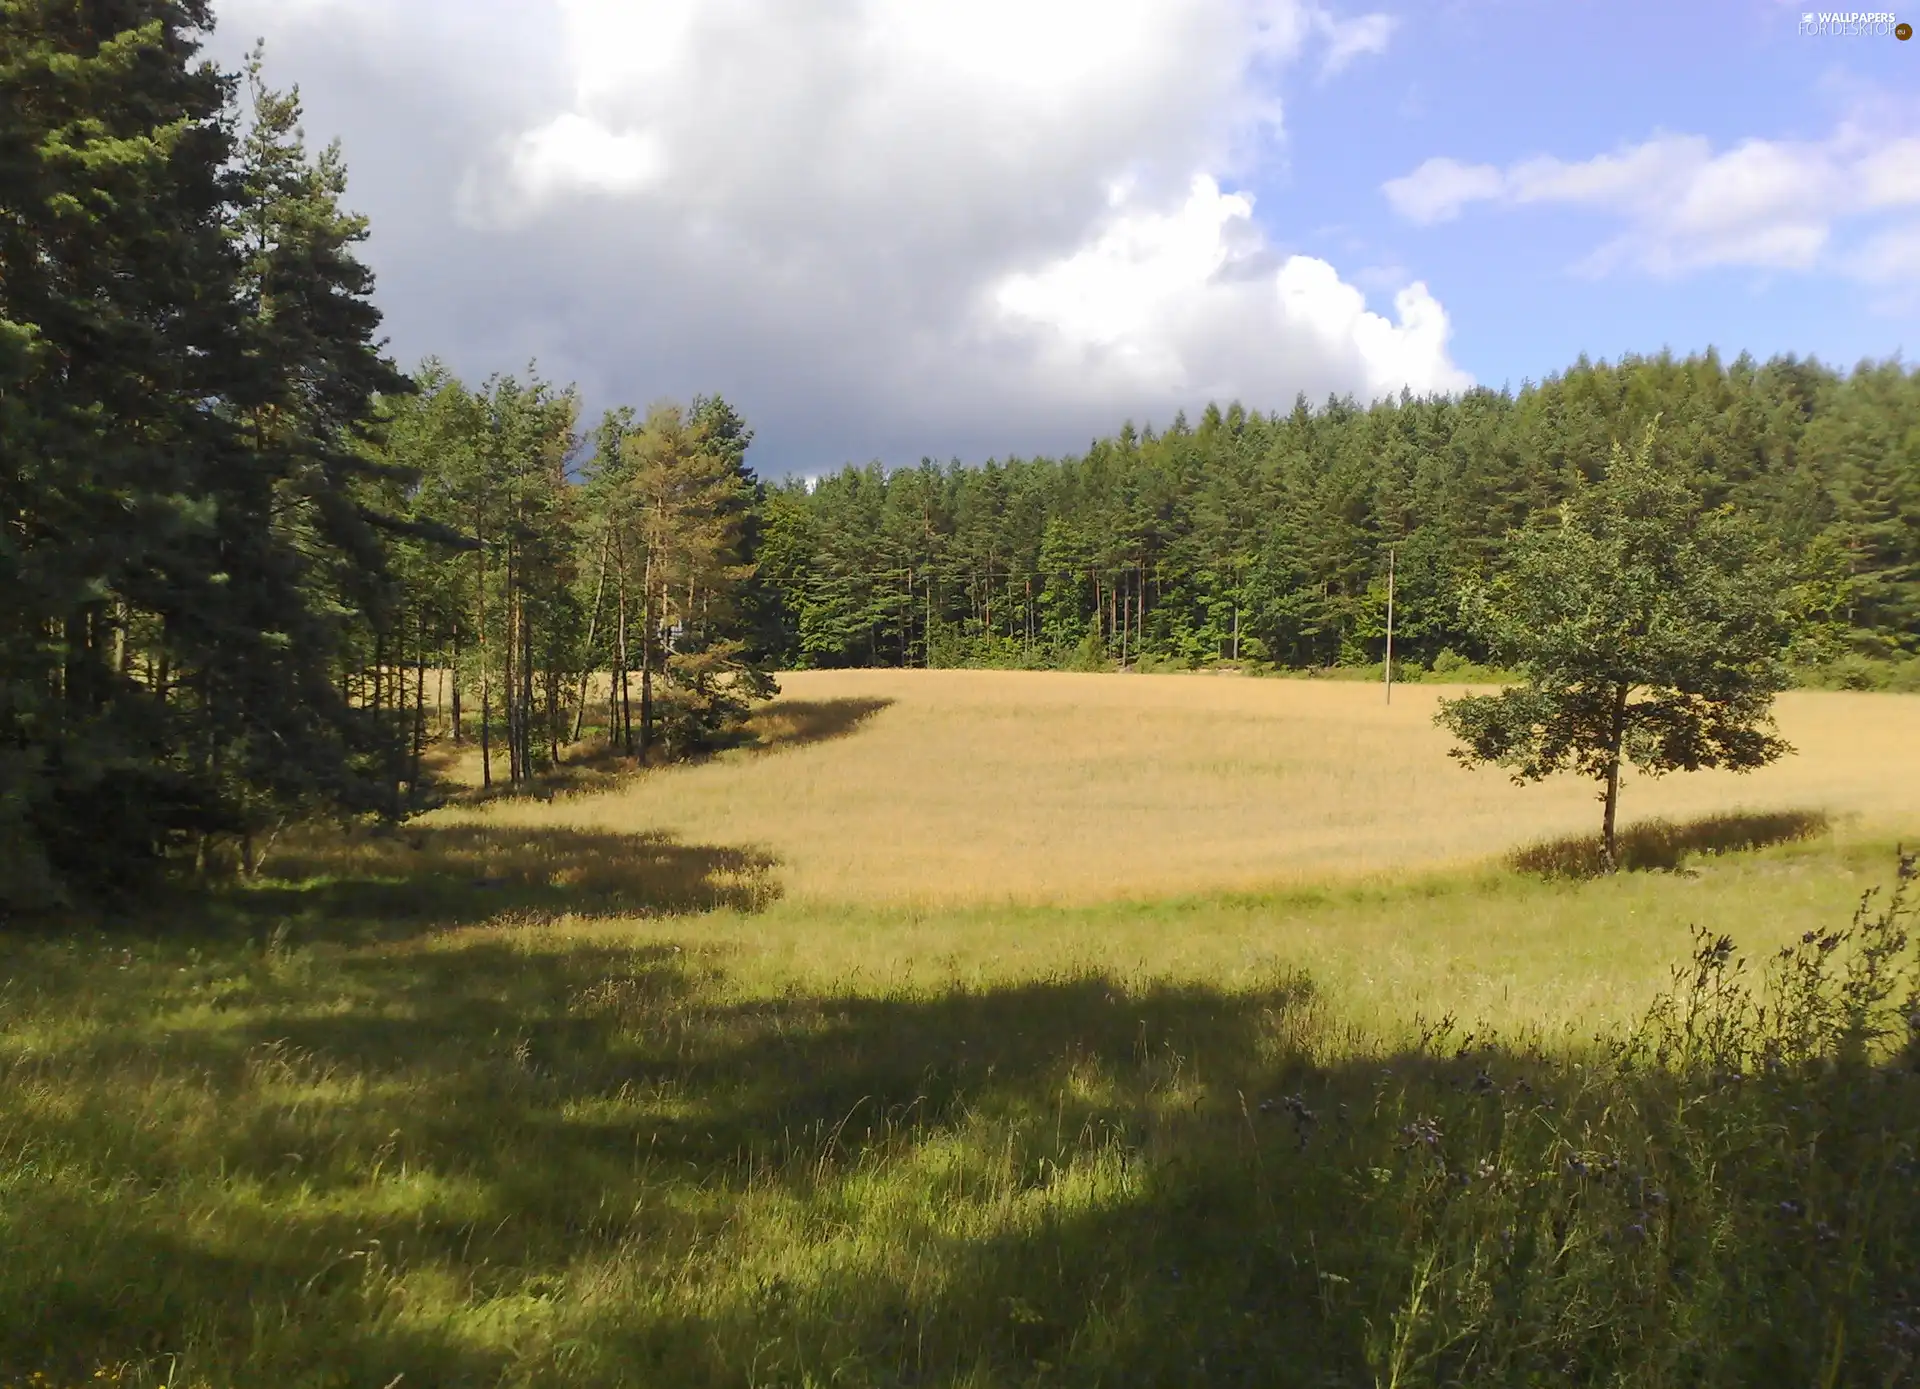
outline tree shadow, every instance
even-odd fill
[[[1169,1267],[1230,1258],[1245,1216],[1231,1163],[1221,1209],[1173,1221],[1153,1181],[1113,1208],[1065,1209],[1045,1229],[936,1237],[924,1253],[952,1266],[938,1296],[900,1270],[732,1280],[689,1304],[658,1298],[697,1250],[721,1248],[749,1199],[779,1198],[831,1220],[863,1177],[944,1150],[1010,1199],[1040,1198],[1090,1140],[1125,1163],[1211,1163],[1169,1127],[1162,1096],[1204,1068],[1226,1079],[1249,1073],[1265,1039],[1313,998],[1304,980],[1233,996],[1202,986],[1129,987],[1099,975],[915,997],[803,995],[729,1003],[719,960],[690,946],[583,943],[530,952],[494,936],[330,952],[321,971],[258,969],[215,1027],[139,1027],[180,1005],[172,969],[68,978],[76,992],[118,987],[129,1026],[61,1049],[62,1103],[36,1112],[36,1150],[104,1154],[140,1180],[81,1196],[55,1185],[30,1189],[3,1214],[12,1264],[0,1276],[0,1365],[70,1370],[174,1349],[190,1335],[263,1381],[325,1361],[337,1384],[495,1384],[510,1365],[531,1383],[801,1383],[820,1354],[866,1367],[846,1382],[961,1383],[969,1360],[1011,1369],[1063,1356],[1085,1305],[1192,1316],[1200,1306],[1142,1300]],[[631,1290],[572,1310],[569,1366],[533,1364],[498,1336],[475,1343],[401,1327],[392,1310],[409,1272],[509,1306],[576,1297],[575,1270],[614,1265]],[[1238,1325],[1253,1299],[1272,1312],[1249,1367],[1309,1330],[1311,1279],[1275,1269],[1264,1245],[1233,1283],[1245,1295],[1217,1320]],[[124,1089],[136,1078],[157,1094],[187,1082],[210,1097],[219,1118],[191,1131],[149,1123]],[[0,1073],[0,1114],[17,1111],[25,1078]],[[197,1191],[190,1222],[154,1193]]]
[[[777,699],[753,714],[747,727],[752,740],[745,745],[756,754],[769,754],[849,736],[877,714],[896,702],[886,697],[841,697],[821,700]]]
[[[1772,812],[1738,812],[1715,814],[1676,824],[1660,818],[1636,823],[1618,832],[1620,868],[1629,871],[1678,871],[1690,856],[1730,853],[1815,838],[1830,831],[1831,819],[1824,811],[1787,810]],[[1508,865],[1519,871],[1547,878],[1588,879],[1607,873],[1601,835],[1567,837],[1525,846],[1508,855]]]
[[[384,929],[470,925],[503,918],[530,920],[675,915],[722,910],[759,912],[781,895],[774,856],[749,848],[686,844],[663,832],[620,833],[555,827],[525,828],[482,824],[308,833],[281,845],[267,863],[268,879],[223,893],[219,903],[253,922],[285,917],[299,923],[364,923]]]
[[[1844,1316],[1850,1382],[1903,1382],[1877,1317],[1895,1315],[1920,1211],[1908,1140],[1920,1127],[1920,1084],[1885,1069],[1854,1083],[1823,1066],[1809,1081],[1612,1068],[1433,1026],[1410,1048],[1349,1046],[1307,979],[1283,976],[1246,990],[1080,976],[892,995],[830,990],[742,998],[720,954],[689,929],[676,940],[469,935],[209,961],[182,947],[140,963],[49,948],[41,1008],[119,1019],[0,1067],[0,1118],[40,1180],[13,1183],[0,1213],[0,1367],[84,1366],[199,1343],[242,1383],[684,1385],[1362,1385],[1376,1383],[1401,1327],[1426,1357],[1401,1383],[1637,1382],[1612,1373],[1659,1327],[1729,1354],[1689,1383],[1811,1383]],[[1467,1353],[1500,1351],[1501,1318],[1532,1318],[1523,1336],[1588,1336],[1579,1354],[1489,1377]],[[1876,1174],[1875,1246],[1854,1245],[1846,1210],[1863,1174]],[[1433,1286],[1425,1321],[1404,1314],[1422,1265],[1437,1277],[1494,1281]],[[1554,1297],[1609,1310],[1552,1321]],[[1707,1115],[1675,1134],[1661,1115]]]
[[[444,803],[475,806],[506,800],[552,800],[563,797],[615,791],[649,771],[649,764],[614,748],[602,736],[563,746],[559,762],[518,783],[497,779],[491,786],[440,784],[436,793]],[[852,735],[872,717],[896,701],[883,697],[843,697],[820,700],[775,699],[754,712],[744,725],[711,751],[690,760],[696,763],[735,749],[762,756]],[[472,758],[472,742],[458,750],[438,749],[428,754],[427,767],[442,777],[461,757]]]
[[[647,768],[639,759],[611,746],[604,737],[595,737],[561,746],[559,762],[545,767],[519,782],[508,781],[504,774],[503,754],[496,753],[496,778],[490,786],[445,780],[447,772],[463,758],[472,758],[471,742],[455,756],[443,753],[437,765],[430,761],[428,769],[441,779],[434,788],[437,803],[474,807],[500,801],[550,801],[565,797],[598,794],[617,790],[646,772]]]

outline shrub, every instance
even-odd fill
[[[1869,892],[1847,930],[1808,934],[1770,961],[1757,988],[1730,938],[1697,932],[1693,957],[1629,1036],[1601,1040],[1586,1060],[1518,1056],[1468,1038],[1451,1059],[1389,1098],[1403,1121],[1397,1153],[1375,1158],[1369,1199],[1373,1236],[1395,1250],[1371,1311],[1369,1357],[1378,1384],[1604,1383],[1637,1385],[1911,1383],[1920,1361],[1911,1243],[1920,1222],[1915,1153],[1920,1117],[1920,982],[1907,934],[1915,858],[1902,856],[1895,891],[1882,907]],[[1430,1057],[1451,1043],[1446,1019],[1422,1040]]]

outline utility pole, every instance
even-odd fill
[[[1395,582],[1395,547],[1389,546],[1389,589],[1387,611],[1385,674],[1386,704],[1391,705]]]

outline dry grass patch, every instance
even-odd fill
[[[762,750],[646,775],[604,793],[447,812],[448,818],[602,832],[670,832],[686,842],[748,846],[777,860],[786,893],[803,901],[855,903],[1084,902],[1230,889],[1483,859],[1531,842],[1590,832],[1598,814],[1588,785],[1570,778],[1518,789],[1499,770],[1462,771],[1447,758],[1448,739],[1431,721],[1445,687],[1401,687],[1389,708],[1377,688],[1344,683],[960,671],[859,671],[786,674],[783,697],[761,713]],[[1736,811],[1805,810],[1890,834],[1911,826],[1920,778],[1920,696],[1795,691],[1779,700],[1780,727],[1799,753],[1761,772],[1628,779],[1627,817],[1681,822]]]

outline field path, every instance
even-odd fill
[[[1569,778],[1518,789],[1498,770],[1463,771],[1446,756],[1448,738],[1431,721],[1442,687],[1399,687],[1389,708],[1376,685],[1301,680],[966,671],[794,672],[781,677],[783,696],[760,719],[773,750],[730,754],[711,765],[663,770],[615,791],[546,803],[506,802],[479,813],[497,823],[673,833],[692,843],[765,847],[779,858],[786,894],[814,901],[1082,901],[1263,885],[1277,881],[1482,858],[1533,839],[1594,829],[1599,817],[1589,784]],[[1800,752],[1761,772],[1627,779],[1623,818],[1682,818],[1722,810],[1822,809],[1872,828],[1920,829],[1920,696],[1795,692],[1779,700],[1780,728]]]

